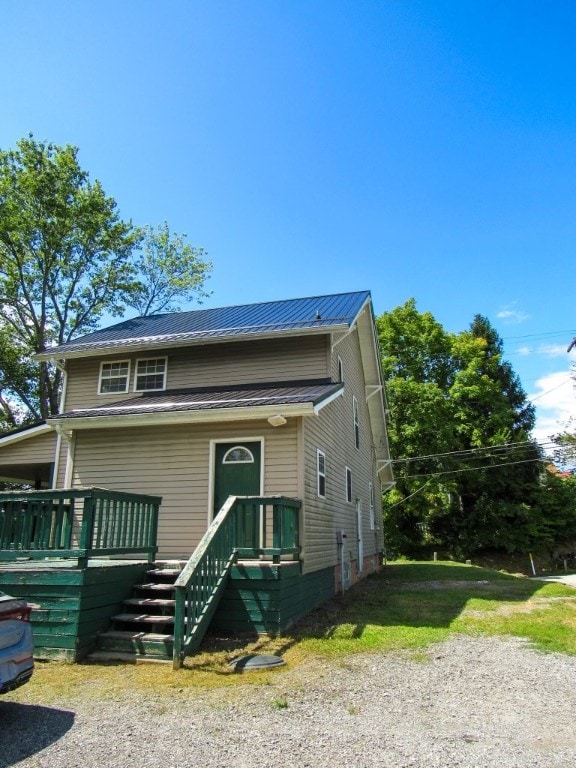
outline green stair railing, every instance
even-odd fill
[[[297,559],[300,551],[299,538],[299,519],[300,501],[283,497],[243,497],[229,496],[208,529],[175,583],[175,608],[173,662],[175,670],[181,666],[184,658],[199,647],[224,591],[232,567],[239,557],[246,558],[270,557],[277,564],[285,555]]]
[[[80,566],[85,566],[89,558],[101,556],[143,554],[151,562],[157,550],[158,512],[162,498],[96,488],[77,488],[36,491],[0,492],[0,561],[13,561],[18,559],[77,558]]]

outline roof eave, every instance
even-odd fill
[[[314,406],[312,402],[297,404],[281,404],[251,407],[222,408],[205,410],[181,411],[117,415],[104,415],[85,417],[52,418],[48,422],[60,431],[130,427],[154,426],[197,423],[207,423],[266,419],[280,414],[286,418],[310,415],[314,413]]]
[[[53,428],[47,422],[42,424],[33,426],[26,429],[16,431],[0,437],[0,446],[2,447],[29,439],[38,435],[52,431]]]

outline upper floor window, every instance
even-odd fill
[[[337,359],[338,373],[338,379],[339,383],[344,381],[343,374],[343,363],[342,359],[339,355]]]
[[[360,447],[360,426],[359,419],[358,402],[355,396],[353,398],[353,415],[354,431],[355,447],[358,448]]]
[[[107,362],[101,363],[99,385],[98,390],[99,394],[118,393],[124,393],[128,391],[130,370],[130,360],[122,360],[124,361]]]
[[[134,390],[139,392],[148,391],[162,390],[166,388],[167,358],[157,358],[155,359],[137,360],[134,386]]]
[[[317,493],[319,497],[326,498],[326,463],[325,454],[318,449],[317,452]]]

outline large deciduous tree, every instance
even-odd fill
[[[385,521],[391,548],[409,553],[428,545],[461,554],[488,548],[515,550],[528,545],[536,537],[532,506],[539,495],[541,473],[540,452],[529,436],[534,423],[534,412],[510,364],[502,359],[502,341],[487,319],[479,315],[474,318],[469,330],[458,334],[448,334],[430,313],[419,313],[413,300],[377,318],[391,415],[390,442],[395,465],[396,489],[385,498]]]
[[[166,223],[156,231],[149,227],[139,229],[120,217],[115,200],[106,195],[99,181],[92,181],[78,163],[78,148],[45,143],[30,136],[19,141],[16,149],[0,152],[0,431],[33,419],[44,419],[57,412],[62,372],[49,363],[31,363],[31,356],[96,329],[104,315],[120,317],[129,306],[144,314],[174,308],[174,300],[201,296],[210,265],[204,258],[204,252],[187,245],[183,236],[172,235]]]
[[[203,289],[212,264],[206,260],[206,253],[204,249],[195,247],[186,242],[185,236],[170,232],[169,225],[165,222],[156,228],[148,226],[141,229],[142,238],[134,259],[134,264],[138,277],[137,281],[127,300],[127,305],[137,310],[140,315],[146,315],[158,312],[171,312],[180,309],[179,300],[189,300],[193,295],[200,300],[210,294]]]

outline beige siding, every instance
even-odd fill
[[[4,445],[0,444],[0,478],[8,481],[29,483],[37,487],[49,487],[51,479],[54,459],[55,455],[56,433],[52,431],[36,433],[21,433],[15,441],[9,437]]]
[[[123,354],[98,358],[86,358],[68,361],[68,384],[64,411],[85,408],[115,402],[134,397],[133,387],[136,359],[168,356],[167,389],[242,384],[257,382],[274,382],[323,378],[329,375],[327,364],[328,336],[311,336],[304,337],[248,342],[225,343],[174,349],[143,354]],[[101,361],[131,359],[130,393],[97,395]]]
[[[38,435],[33,435],[25,439],[12,443],[0,448],[0,464],[5,465],[31,463],[29,464],[42,463],[50,463],[54,461],[56,438],[55,430]]]
[[[264,438],[264,494],[298,496],[297,466],[297,424],[293,421],[282,427],[274,429],[265,422],[246,422],[240,425],[196,426],[181,425],[169,427],[121,429],[115,430],[89,430],[77,433],[75,451],[73,485],[100,486],[113,489],[159,495],[163,497],[159,527],[159,556],[164,557],[188,557],[206,530],[209,517],[210,452],[212,440],[258,438]]]
[[[304,517],[305,569],[309,571],[338,565],[339,557],[336,535],[337,529],[343,529],[346,535],[344,546],[345,556],[357,565],[357,523],[355,500],[361,499],[363,524],[362,529],[365,558],[375,555],[382,550],[381,502],[380,487],[376,474],[374,456],[357,333],[354,331],[335,346],[332,358],[332,376],[336,381],[338,374],[338,355],[342,359],[345,385],[344,394],[320,411],[317,416],[306,418],[304,422],[304,494],[305,506]],[[326,455],[326,499],[318,498],[316,463],[317,448]],[[357,397],[360,423],[360,448],[356,449],[353,418],[353,396]],[[375,528],[371,529],[369,520],[370,482],[374,483],[375,513]],[[352,470],[352,503],[346,501],[345,467]]]

